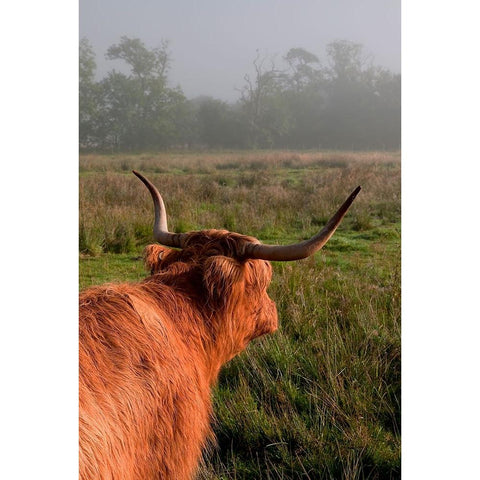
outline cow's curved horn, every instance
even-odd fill
[[[167,217],[164,203],[162,198],[156,187],[151,182],[138,172],[133,170],[132,172],[146,185],[152,197],[155,211],[155,218],[153,230],[154,239],[163,245],[167,246],[183,248],[186,234],[181,234],[169,233],[167,225]]]
[[[361,189],[359,185],[352,193],[335,214],[318,234],[309,239],[299,243],[283,246],[276,246],[250,243],[245,246],[244,257],[267,260],[280,261],[290,261],[303,259],[313,254],[324,246],[333,234],[357,195]]]

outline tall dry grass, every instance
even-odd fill
[[[164,160],[165,173],[155,173],[156,167],[143,165],[142,155],[131,160],[112,158],[102,165],[100,157],[82,157],[80,164],[85,169],[80,178],[80,249],[86,253],[114,252],[118,253],[131,251],[149,239],[152,214],[151,201],[148,194],[137,179],[130,173],[131,169],[137,169],[147,174],[160,190],[166,202],[172,229],[178,231],[207,228],[223,228],[257,236],[263,240],[307,236],[329,217],[358,183],[363,187],[362,194],[357,199],[347,220],[358,229],[368,226],[368,222],[387,222],[399,215],[400,173],[394,154],[333,154],[289,154],[280,152],[258,155],[251,154],[230,158],[226,155],[215,155],[209,160],[201,156],[182,155],[177,165],[175,156]],[[126,162],[125,169],[115,170],[118,163]],[[163,156],[154,158],[157,165]],[[290,163],[297,165],[288,168],[283,166]],[[258,166],[253,169],[247,167],[252,163]],[[238,168],[226,168],[232,163]]]
[[[355,163],[369,163],[398,165],[400,158],[400,152],[392,152],[314,151],[310,152],[306,151],[297,152],[293,151],[268,151],[198,152],[180,151],[167,153],[119,154],[112,155],[100,154],[81,154],[79,164],[80,172],[127,172],[132,169],[140,170],[146,173],[182,173],[209,174],[221,170],[249,170],[282,169],[286,168],[301,169],[312,167],[345,167]]]

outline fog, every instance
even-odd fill
[[[321,61],[325,61],[325,45],[335,40],[343,39],[362,44],[366,55],[377,65],[383,66],[395,73],[400,73],[400,0],[302,0],[298,1],[284,0],[205,0],[201,1],[181,0],[177,2],[157,0],[80,0],[80,37],[88,39],[96,54],[97,78],[102,78],[110,70],[128,71],[125,65],[118,61],[105,60],[107,48],[119,42],[121,36],[141,39],[149,49],[159,46],[163,40],[167,40],[172,61],[168,77],[170,86],[180,85],[187,98],[205,95],[232,102],[238,98],[238,90],[244,83],[244,75],[252,71],[252,63],[258,50],[262,55],[276,58],[278,63],[291,48],[300,47],[318,56]]]

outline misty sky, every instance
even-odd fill
[[[80,0],[80,37],[87,37],[95,50],[99,78],[112,69],[122,70],[121,63],[105,60],[105,52],[110,45],[118,43],[122,35],[139,38],[150,48],[159,46],[162,38],[168,40],[172,61],[169,80],[171,86],[180,85],[188,98],[203,94],[226,100],[236,100],[239,95],[235,89],[244,86],[243,76],[251,71],[257,48],[264,55],[276,55],[278,64],[290,48],[302,47],[325,60],[325,45],[334,40],[345,39],[363,44],[365,53],[373,56],[375,65],[381,65],[395,72],[400,72],[400,0],[171,0]]]

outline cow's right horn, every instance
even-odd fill
[[[132,172],[146,185],[152,197],[155,211],[155,218],[153,230],[154,239],[164,246],[183,248],[186,234],[169,233],[167,225],[167,218],[165,206],[162,198],[156,187],[147,179],[137,171],[133,170]]]
[[[252,258],[277,261],[290,261],[303,259],[313,254],[324,246],[333,234],[361,189],[359,185],[351,194],[329,221],[321,231],[311,238],[302,242],[294,244],[282,246],[272,245],[266,245],[258,243],[251,243],[246,245],[244,255],[247,258]]]

